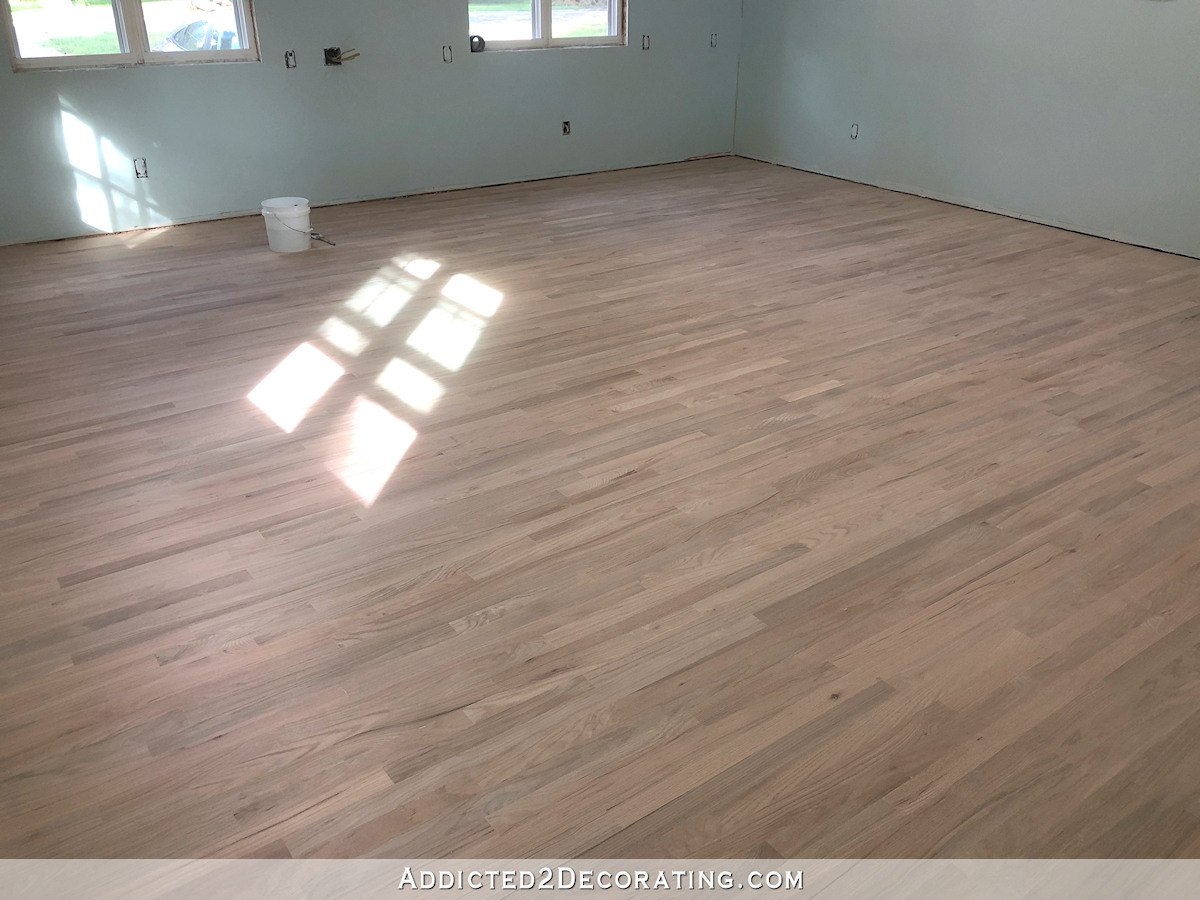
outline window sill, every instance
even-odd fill
[[[485,56],[488,52],[537,51],[568,49],[600,49],[625,47],[629,44],[623,36],[603,39],[596,38],[577,41],[566,39],[561,43],[545,43],[533,41],[503,41],[487,42],[485,49],[479,53]]]
[[[61,72],[124,69],[153,68],[168,66],[194,66],[198,65],[258,63],[262,60],[256,56],[243,58],[165,59],[147,59],[142,62],[131,60],[106,61],[102,60],[81,60],[75,63],[65,64],[57,58],[49,59],[44,63],[30,64],[32,60],[22,60],[13,64],[13,73],[22,74],[33,72]]]

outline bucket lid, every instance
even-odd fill
[[[264,209],[283,209],[301,206],[307,206],[309,202],[307,198],[297,197],[279,197],[265,200],[261,204]]]

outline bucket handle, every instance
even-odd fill
[[[297,229],[290,225],[277,215],[274,211],[263,208],[261,213],[265,216],[273,216],[279,224],[297,233],[312,235],[313,230],[311,226],[306,230]]]

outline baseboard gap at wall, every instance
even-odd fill
[[[968,209],[1053,228],[1071,233],[1107,240],[1129,246],[1137,247],[1189,259],[1200,259],[1200,255],[1149,244],[1121,234],[1095,231],[1067,222],[1039,217],[989,205],[972,199],[931,193],[909,186],[883,182],[860,181],[844,176],[816,169],[797,166],[735,152],[732,156],[766,164],[835,179],[849,183],[868,186]]]
[[[578,172],[571,171],[506,181],[448,186],[405,192],[336,199],[324,202],[310,203],[310,207],[314,209],[448,193],[485,188],[491,188],[592,175],[652,168],[708,159],[731,158],[737,154],[727,151],[660,162],[621,167],[613,169],[601,169]],[[72,235],[6,244],[0,246],[19,246],[81,239],[110,237],[117,234],[130,235],[207,222],[255,216],[262,214],[259,208],[242,210],[222,211],[209,215],[178,218],[162,225],[78,235]]]

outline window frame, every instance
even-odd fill
[[[628,0],[609,0],[609,28],[617,33],[603,36],[554,38],[548,33],[552,28],[552,0],[530,0],[532,17],[532,31],[540,36],[527,39],[501,40],[486,40],[486,50],[524,50],[581,47],[626,46],[628,38],[628,17],[627,12]],[[468,24],[470,4],[468,0]]]
[[[262,61],[252,0],[232,0],[232,11],[240,32],[245,35],[249,46],[245,49],[231,50],[167,52],[151,50],[141,0],[111,0],[118,41],[126,48],[122,53],[42,57],[22,57],[9,0],[0,0],[0,20],[7,35],[6,48],[14,72],[133,67],[137,66],[180,65]]]

